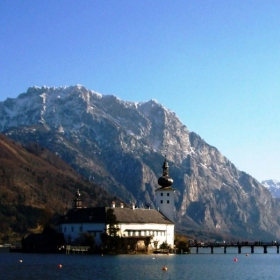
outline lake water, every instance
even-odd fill
[[[214,254],[210,254],[208,249],[204,249],[198,254],[195,253],[186,255],[125,255],[111,256],[89,255],[29,254],[0,252],[0,280],[15,279],[19,280],[24,279],[82,279],[119,280],[127,279],[131,280],[184,279],[212,280],[239,279],[245,280],[272,279],[280,279],[280,254],[276,254],[276,248],[269,248],[268,253],[263,255],[263,250],[259,249],[253,254],[250,253],[250,249],[243,248],[241,254],[237,254],[237,249],[231,248],[226,255],[221,248],[214,250]],[[167,271],[162,270],[163,265],[167,267]],[[239,261],[233,261],[236,257]]]

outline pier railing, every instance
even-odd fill
[[[256,242],[252,243],[248,242],[238,242],[236,243],[215,243],[197,244],[193,244],[189,245],[189,248],[196,248],[196,252],[198,255],[200,247],[201,248],[210,248],[211,250],[211,254],[213,254],[215,248],[223,248],[224,253],[227,253],[227,248],[231,248],[232,247],[237,248],[238,255],[242,253],[242,248],[245,247],[250,247],[251,254],[255,252],[255,248],[261,247],[263,248],[263,252],[265,255],[268,251],[267,250],[268,247],[273,247],[276,249],[276,253],[279,254],[279,250],[280,244],[277,242],[266,242],[268,243],[260,242]]]

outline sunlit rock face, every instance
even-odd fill
[[[272,197],[269,191],[256,180],[244,172],[240,171],[214,147],[208,144],[197,134],[189,131],[174,113],[154,100],[140,103],[122,101],[114,96],[102,95],[77,84],[77,86],[54,88],[44,87],[33,87],[16,98],[0,102],[0,131],[12,138],[23,143],[36,142],[54,152],[89,180],[96,182],[112,193],[120,197],[126,202],[136,201],[137,207],[155,207],[155,189],[159,188],[158,179],[161,175],[161,169],[165,154],[169,165],[169,173],[174,182],[172,186],[176,191],[176,230],[193,235],[204,235],[235,237],[252,240],[272,240],[280,237],[280,208],[278,200]]]

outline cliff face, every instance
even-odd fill
[[[190,233],[195,231],[201,235],[211,232],[221,236],[234,236],[254,240],[280,238],[280,205],[260,183],[249,175],[240,171],[214,147],[209,145],[193,132],[189,132],[186,126],[182,124],[175,114],[154,100],[142,103],[125,102],[113,96],[107,96],[96,93],[81,86],[60,88],[34,87],[15,99],[9,99],[0,103],[0,130],[10,137],[23,143],[36,142],[57,154],[77,171],[89,179],[101,185],[111,193],[120,197],[126,202],[136,201],[139,208],[148,203],[155,208],[155,189],[158,188],[157,179],[161,174],[161,167],[166,153],[170,168],[170,175],[174,180],[173,186],[176,190],[176,205],[177,229]]]

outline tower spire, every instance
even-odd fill
[[[158,180],[158,184],[162,187],[156,189],[156,205],[161,213],[170,220],[174,222],[174,201],[175,199],[174,194],[175,190],[172,188],[173,180],[169,175],[169,167],[166,156],[162,167],[163,170],[162,175]]]
[[[166,154],[165,156],[165,160],[162,167],[163,171],[163,172],[162,176],[158,179],[158,184],[162,187],[164,188],[171,187],[173,183],[173,179],[169,177],[169,166],[166,158]]]
[[[82,208],[82,202],[81,195],[79,191],[79,188],[76,193],[76,198],[74,200],[74,208]]]

